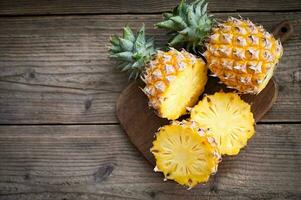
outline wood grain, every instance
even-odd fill
[[[155,37],[159,46],[167,41],[164,31],[153,29],[152,25],[161,19],[161,15],[125,15],[117,17],[113,16],[64,16],[42,17],[29,17],[23,18],[17,17],[1,18],[0,25],[0,124],[36,124],[57,123],[61,124],[76,123],[118,123],[115,114],[115,105],[118,95],[128,83],[126,76],[115,70],[115,63],[107,59],[107,47],[109,35],[120,33],[121,27],[128,23],[135,28],[139,27],[142,23],[146,23],[148,33]],[[279,13],[261,12],[259,13],[246,13],[241,15],[262,24],[268,29],[285,19],[291,20],[295,29],[295,36],[284,45],[285,52],[280,64],[277,69],[275,77],[279,87],[279,96],[275,105],[262,121],[267,122],[301,122],[301,79],[300,74],[301,56],[301,20],[301,12],[285,12]],[[238,15],[231,13],[217,15],[222,18],[229,15]]]
[[[179,3],[179,0],[167,0],[163,1],[157,0],[129,0],[125,1],[115,0],[91,0],[87,1],[65,0],[56,0],[52,1],[42,0],[37,1],[33,0],[11,0],[9,1],[0,1],[0,15],[20,15],[63,14],[81,14],[92,13],[92,14],[103,13],[156,13],[170,10]],[[211,11],[278,11],[301,10],[301,5],[300,1],[292,0],[256,0],[252,1],[246,0],[208,0],[210,12]]]
[[[258,125],[256,134],[249,142],[248,146],[236,157],[224,157],[217,174],[204,186],[199,186],[189,191],[173,182],[164,182],[161,174],[153,172],[151,167],[128,141],[126,136],[120,129],[118,125],[38,126],[0,126],[0,200],[43,199],[169,199],[176,197],[180,199],[287,199],[300,199],[301,195],[301,173],[300,169],[301,159],[301,140],[300,133],[301,125]]]

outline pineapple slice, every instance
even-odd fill
[[[159,129],[159,131],[156,135],[156,138],[151,149],[151,151],[155,157],[156,161],[156,166],[154,170],[155,171],[163,172],[166,179],[174,180],[180,184],[191,188],[200,183],[208,181],[210,175],[216,172],[218,164],[221,158],[215,143],[213,142],[213,138],[208,138],[204,130],[199,128],[195,122],[185,122],[187,121],[180,122],[175,121],[171,125],[167,125]]]
[[[254,120],[253,115],[250,109],[250,105],[243,101],[237,94],[233,93],[228,93],[218,92],[213,95],[209,95],[204,97],[191,111],[191,120],[195,121],[203,128],[207,130],[208,135],[214,138],[218,145],[220,150],[221,154],[233,155],[237,155],[241,149],[247,144],[247,140],[253,136],[254,132]]]
[[[180,52],[175,49],[171,49],[167,52],[158,51],[154,60],[152,60],[147,68],[143,78],[142,78],[146,84],[145,88],[143,90],[149,99],[149,105],[157,110],[157,114],[161,117],[171,120],[177,119],[182,115],[186,113],[186,108],[194,106],[205,87],[207,80],[207,68],[205,63],[202,59],[198,58],[184,50]]]

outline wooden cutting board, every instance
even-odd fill
[[[117,116],[121,125],[131,141],[151,164],[155,165],[155,161],[150,151],[154,138],[154,134],[158,129],[160,127],[170,123],[167,119],[160,118],[155,114],[153,109],[148,107],[148,100],[146,96],[139,87],[143,87],[143,82],[137,81],[130,84],[127,88],[123,90],[117,102]],[[272,106],[277,98],[278,90],[276,82],[272,79],[271,79],[265,89],[257,95],[241,95],[242,99],[251,104],[251,109],[254,115],[255,121],[258,122]],[[293,31],[292,25],[287,21],[283,21],[274,28],[273,34],[280,39],[282,43],[288,39],[292,35]],[[221,90],[226,91],[231,91],[223,85],[218,83],[218,79],[210,77],[207,83],[203,94],[213,94],[213,93]],[[180,120],[189,117],[187,116],[183,116]],[[203,95],[199,98],[201,99]]]

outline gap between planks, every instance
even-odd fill
[[[117,16],[138,15],[136,16],[143,15],[147,15],[145,16],[154,15],[160,15],[166,12],[171,12],[169,11],[159,11],[161,12],[141,13],[130,12],[122,13],[96,13],[98,12],[92,13],[71,13],[51,14],[0,14],[0,18],[16,18],[45,17],[58,17],[79,16]],[[278,13],[297,12],[301,12],[301,9],[292,9],[288,10],[246,10],[226,11],[213,11],[209,13],[216,14],[236,14],[243,13],[241,14],[261,13]]]
[[[97,125],[101,126],[120,125],[120,123],[39,123],[32,123],[28,124],[23,123],[19,124],[0,124],[0,128],[2,126],[92,126]],[[285,122],[277,121],[275,122],[258,122],[255,124],[260,125],[290,125],[288,124],[296,125],[301,124],[301,121],[293,121]]]

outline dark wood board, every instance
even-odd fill
[[[164,200],[176,199],[181,200],[188,200],[207,199],[216,200],[221,199],[226,200],[241,199],[245,200],[256,199],[301,199],[301,173],[300,169],[301,159],[301,139],[300,135],[301,125],[293,124],[258,124],[256,133],[239,155],[234,157],[225,157],[219,167],[218,172],[206,185],[201,185],[189,191],[173,182],[164,182],[161,173],[154,173],[152,168],[138,152],[123,133],[119,125],[83,125],[31,126],[0,126],[0,200],[64,200],[101,200],[105,199],[110,200],[149,200],[153,199]]]
[[[148,107],[148,99],[141,89],[140,90],[141,84],[138,82],[134,82],[127,87],[121,94],[117,102],[117,116],[121,125],[131,141],[144,156],[149,161],[154,165],[155,163],[154,158],[150,152],[151,145],[154,139],[154,135],[158,128],[168,124],[168,120],[158,117],[155,113],[153,109]],[[272,106],[277,98],[278,90],[276,83],[272,79],[263,91],[257,95],[241,95],[242,99],[250,104],[251,104],[251,110],[253,113],[255,121],[258,122]],[[224,85],[219,84],[217,78],[209,78],[205,88],[204,95],[209,95],[222,90],[226,92],[228,91]],[[200,98],[202,100],[202,94]]]
[[[120,93],[129,83],[126,75],[119,72],[115,69],[116,64],[108,59],[107,48],[109,37],[114,34],[120,34],[122,26],[128,23],[135,29],[145,22],[149,35],[154,36],[159,46],[167,41],[164,31],[153,29],[152,25],[161,19],[161,15],[132,15],[112,16],[72,16],[16,17],[2,17],[0,23],[0,124],[70,124],[79,123],[83,124],[108,123],[118,123],[115,112],[115,104]],[[276,70],[275,79],[279,87],[279,93],[278,98],[271,111],[267,113],[261,122],[301,122],[301,78],[300,74],[301,58],[301,20],[301,12],[281,12],[276,14],[268,12],[241,13],[241,15],[263,25],[269,30],[277,23],[286,18],[293,23],[295,30],[295,36],[284,45],[284,54]],[[230,15],[237,17],[237,13],[221,13],[216,16],[223,18]]]
[[[167,0],[163,1],[159,0],[96,0],[83,1],[73,0],[54,0],[50,1],[46,0],[9,0],[5,1],[0,1],[0,15],[28,15],[73,14],[99,14],[105,13],[109,14],[134,13],[155,13],[168,11],[178,4],[180,0]],[[252,0],[254,1],[246,0],[223,0],[222,2],[219,0],[208,0],[210,11],[223,11],[221,12],[230,11],[292,11],[301,10],[301,5],[300,1],[294,0]]]

